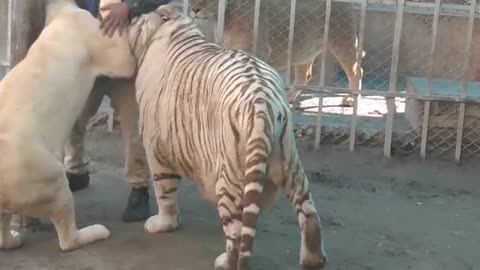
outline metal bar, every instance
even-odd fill
[[[219,0],[218,7],[217,29],[215,36],[216,40],[216,43],[220,45],[221,46],[223,46],[224,34],[225,16],[227,0]]]
[[[361,11],[357,44],[357,52],[356,59],[357,57],[356,70],[356,74],[361,74],[362,61],[363,51],[363,44],[365,31],[365,27],[367,4],[367,0],[362,0],[362,7]],[[357,125],[358,121],[358,100],[360,95],[354,95],[353,109],[350,133],[349,144],[349,151],[353,152],[355,148],[356,134]],[[361,90],[362,78],[358,76],[358,82],[359,90]]]
[[[291,0],[290,14],[289,29],[289,36],[288,45],[286,70],[285,79],[285,84],[290,85],[292,59],[293,57],[293,51],[294,33],[295,29],[296,9],[296,0]]]
[[[257,55],[258,51],[258,40],[260,21],[261,1],[262,0],[255,0],[254,17],[253,36],[253,47],[252,49],[253,55]]]
[[[427,95],[431,97],[432,91],[432,81],[433,73],[435,65],[435,57],[437,46],[438,27],[440,14],[441,0],[435,0],[435,7],[432,25],[432,42],[430,50],[430,66],[429,71],[427,77]],[[420,155],[422,159],[426,159],[426,151],[428,139],[428,134],[429,118],[431,101],[424,101],[424,112],[423,116],[422,129],[420,151]]]
[[[476,5],[476,1],[471,1],[467,33],[466,44],[464,59],[464,65],[462,83],[461,93],[462,97],[466,97],[468,92],[468,82],[470,78],[471,64],[471,56],[473,33],[474,29],[475,17]],[[460,162],[462,149],[463,133],[465,119],[465,103],[461,103],[459,107],[458,123],[456,141],[455,156],[455,160],[458,164]]]
[[[113,132],[114,126],[114,111],[112,101],[110,98],[110,108],[109,108],[107,117],[108,121],[107,123],[108,127],[108,131],[111,133]]]
[[[463,134],[465,110],[466,104],[462,102],[459,106],[458,118],[458,122],[456,138],[455,155],[455,160],[458,164],[460,162],[462,146]]]
[[[420,148],[420,157],[423,159],[427,158],[426,157],[426,153],[428,138],[428,130],[430,113],[431,101],[425,101],[424,104],[424,111],[422,125],[421,141]]]
[[[189,12],[189,0],[183,0],[183,12],[185,16],[188,16]]]
[[[409,1],[405,3],[404,14],[430,15],[434,15],[434,3],[425,3],[413,2]],[[440,16],[460,17],[464,17],[468,18],[469,11],[470,7],[469,5],[460,5],[442,4],[440,11]],[[396,5],[389,5],[369,3],[368,11],[385,12],[389,12],[393,13],[396,12]],[[335,0],[335,2],[353,3],[357,3],[359,1],[339,0]],[[480,18],[480,9],[477,5],[475,18]],[[359,7],[355,7],[354,5],[354,9],[357,10],[362,9]]]
[[[435,3],[418,2],[408,1],[405,2],[404,13],[408,13],[426,15],[434,15],[433,10],[435,6]],[[441,5],[440,15],[453,16],[461,16],[465,15],[465,11],[469,11],[470,7],[469,5],[459,4],[448,4],[446,3]],[[369,4],[368,11],[376,11],[395,12],[397,9],[397,5],[396,1],[392,1],[392,3],[381,3],[380,1],[368,0]],[[332,0],[333,2],[344,3],[349,3],[358,4],[360,7],[353,7],[359,11],[362,0]],[[476,12],[475,17],[480,17],[480,6],[477,5],[475,9]],[[468,12],[466,17],[468,17]]]
[[[10,63],[6,60],[4,61],[0,61],[0,66],[5,66],[6,67],[10,66]],[[8,50],[6,48],[6,54],[8,54]]]
[[[325,88],[326,80],[326,63],[328,43],[330,22],[332,2],[332,0],[326,0],[326,9],[324,30],[323,37],[323,49],[321,62],[320,81],[320,88]],[[323,95],[321,92],[319,95],[317,122],[315,137],[315,150],[317,151],[320,149],[321,137],[322,120],[323,102]]]
[[[327,87],[321,88],[318,86],[313,86],[309,85],[305,86],[301,85],[295,85],[291,87],[294,89],[302,89],[316,92],[331,96],[338,96],[342,94],[360,94],[363,96],[375,96],[395,98],[410,98],[417,99],[421,100],[454,102],[461,103],[461,102],[470,103],[480,104],[480,97],[465,97],[453,96],[431,95],[431,96],[419,94],[413,94],[402,92],[395,92],[391,93],[383,91],[364,89],[360,90],[350,90],[343,88],[331,87]]]
[[[354,3],[361,4],[363,0],[332,0],[332,2],[345,3],[351,3],[356,4]]]
[[[475,15],[476,1],[471,1],[471,7],[469,17],[467,35],[466,42],[466,46],[464,56],[464,62],[462,82],[462,97],[466,97],[467,96],[468,86],[468,82],[470,78],[471,60],[471,55],[473,35],[475,19]]]
[[[13,16],[14,4],[13,0],[8,0],[8,5],[7,26],[7,44],[6,48],[7,52],[6,57],[7,55],[6,64],[7,68],[6,71],[8,72],[12,67],[11,68],[12,62],[12,36],[13,20]]]
[[[399,57],[400,43],[402,31],[403,21],[403,13],[405,2],[405,0],[398,0],[398,9],[396,15],[395,22],[394,37],[392,51],[392,57],[390,77],[389,93],[396,92],[396,87],[398,76],[398,69]],[[386,119],[385,128],[384,157],[391,157],[391,147],[392,141],[393,125],[395,110],[395,98],[387,98],[387,105],[388,111]]]

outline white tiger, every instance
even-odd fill
[[[63,148],[76,119],[82,110],[93,86],[96,76],[103,75],[128,78],[135,74],[135,60],[130,53],[126,37],[104,37],[99,27],[99,22],[87,11],[79,9],[72,0],[47,0],[47,24],[24,58],[7,74],[0,83],[0,249],[11,249],[20,247],[22,243],[21,234],[10,232],[10,223],[12,215],[21,213],[27,216],[49,218],[55,227],[61,250],[71,250],[96,241],[108,238],[111,233],[102,225],[88,226],[79,230],[76,226],[74,200],[68,184],[64,167],[60,159]]]
[[[301,230],[300,262],[306,268],[320,269],[327,263],[320,231],[320,221],[309,188],[309,182],[299,158],[293,131],[292,118],[282,80],[275,70],[264,62],[240,50],[228,50],[207,41],[192,19],[182,15],[181,11],[172,5],[166,5],[149,14],[134,18],[127,32],[133,52],[137,60],[136,95],[140,112],[139,126],[153,178],[159,213],[146,221],[145,228],[150,233],[174,230],[179,224],[179,214],[177,206],[177,190],[181,177],[189,178],[196,184],[206,199],[216,204],[226,238],[226,251],[215,259],[215,269],[248,269],[258,215],[273,205],[280,191],[284,191],[295,209]]]

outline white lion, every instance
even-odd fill
[[[307,85],[312,78],[312,66],[316,58],[323,51],[328,51],[333,55],[348,77],[348,89],[359,89],[363,71],[357,71],[357,27],[351,3],[333,1],[330,20],[330,28],[327,47],[324,46],[324,34],[326,6],[324,1],[312,0],[296,1],[296,14],[293,41],[292,62],[294,74],[294,85]],[[289,22],[291,0],[263,0],[261,5],[257,56],[266,61],[280,72],[286,72],[287,63],[290,27]],[[248,0],[226,0],[225,22],[223,37],[223,46],[232,49],[239,49],[252,53],[253,45],[253,24],[256,1]],[[215,35],[211,33],[217,22],[219,0],[189,0],[189,13],[199,25],[204,33],[212,39]],[[302,89],[296,89],[289,92],[289,101],[298,107],[298,98]],[[346,99],[344,103],[348,104],[352,101]]]
[[[47,0],[47,25],[30,48],[25,58],[8,73],[0,83],[0,248],[7,249],[18,248],[22,243],[20,235],[9,231],[12,214],[24,214],[28,216],[50,218],[58,234],[60,250],[72,250],[95,241],[108,238],[110,233],[103,225],[94,225],[78,230],[76,226],[73,197],[69,187],[61,157],[63,148],[76,119],[82,110],[93,86],[96,77],[102,75],[127,78],[134,75],[136,63],[129,50],[125,37],[116,36],[112,38],[104,37],[99,27],[99,22],[89,13],[78,8],[72,0]]]

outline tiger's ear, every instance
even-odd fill
[[[177,19],[182,13],[181,14],[181,10],[176,7],[172,5],[162,5],[155,11],[160,17],[164,22]]]

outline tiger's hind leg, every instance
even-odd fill
[[[12,216],[11,214],[1,213],[0,211],[0,249],[14,249],[18,248],[22,246],[22,239],[20,233],[15,231],[11,230],[11,222]]]
[[[242,198],[238,195],[241,194],[240,188],[236,194],[227,188],[226,176],[225,178],[224,174],[216,184],[217,207],[217,211],[220,217],[222,224],[226,240],[226,252],[223,253],[216,258],[214,266],[215,270],[235,270],[237,267],[237,263],[239,255],[241,230],[242,226],[241,206]]]
[[[177,190],[180,180],[180,176],[173,173],[157,173],[153,173],[154,187],[158,209],[158,214],[150,217],[145,224],[145,228],[147,232],[151,233],[166,232],[174,230],[179,226],[179,212],[177,206]]]
[[[155,156],[152,152],[147,150],[147,158],[154,182],[153,181],[155,195],[158,207],[158,214],[150,217],[145,223],[145,230],[149,233],[168,232],[176,229],[179,225],[179,213],[177,205],[177,190],[181,177],[172,170],[165,167],[160,164]],[[149,150],[149,147],[145,148]]]
[[[309,181],[297,155],[297,157],[291,168],[291,172],[286,180],[286,192],[288,198],[295,210],[301,231],[300,264],[307,269],[321,269],[325,266],[327,259],[324,249],[323,240],[321,234],[320,218],[314,205],[314,202],[309,187]]]

